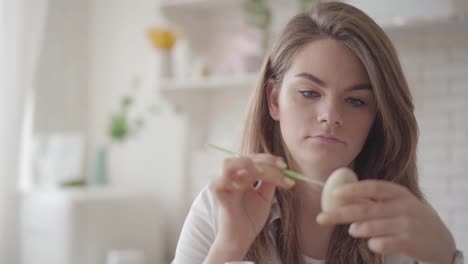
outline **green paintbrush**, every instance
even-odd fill
[[[284,175],[294,179],[318,185],[323,187],[324,183],[320,181],[308,178],[300,173],[291,170],[285,169],[281,171]],[[207,146],[211,148],[222,152],[226,154],[238,157],[242,156],[240,154],[223,148],[215,145],[213,144],[208,144]]]

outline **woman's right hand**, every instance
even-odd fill
[[[268,154],[255,154],[244,157],[228,158],[224,160],[222,172],[222,176],[213,181],[210,187],[219,206],[218,220],[219,224],[218,233],[216,237],[215,244],[224,250],[230,250],[241,256],[236,256],[241,260],[247,252],[256,237],[260,232],[268,219],[276,187],[289,189],[295,184],[294,180],[286,177],[280,172],[287,167],[282,158]],[[254,185],[257,180],[259,182],[255,188]]]

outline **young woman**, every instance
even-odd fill
[[[259,84],[252,94],[242,142],[242,157],[225,159],[223,166],[222,175],[200,194],[194,203],[183,227],[173,263],[223,263],[235,260],[249,260],[258,263],[408,263],[451,263],[462,260],[449,230],[422,197],[417,181],[416,152],[418,133],[411,95],[393,45],[379,26],[360,10],[346,4],[329,2],[316,5],[310,12],[297,15],[289,22],[270,52],[263,67]],[[357,174],[361,181],[341,188],[334,194],[351,203],[321,214],[320,202],[321,188],[286,178],[280,171],[287,167],[323,182],[338,167],[351,167]]]

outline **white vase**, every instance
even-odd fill
[[[161,49],[156,51],[157,76],[161,79],[171,79],[173,76],[173,70],[172,55],[170,50],[165,50]]]

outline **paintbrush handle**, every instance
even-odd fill
[[[309,178],[301,174],[291,170],[286,169],[282,171],[283,174],[291,178],[298,180],[304,181],[309,183],[314,184],[321,186],[324,186],[324,183],[320,181],[312,179]]]
[[[313,184],[321,186],[324,186],[324,183],[320,181],[312,179],[309,178],[300,173],[291,170],[285,169],[281,171],[286,177],[293,178],[293,179],[307,182]],[[240,154],[212,144],[208,144],[207,146],[211,148],[222,152],[226,154],[238,157],[240,157]]]

